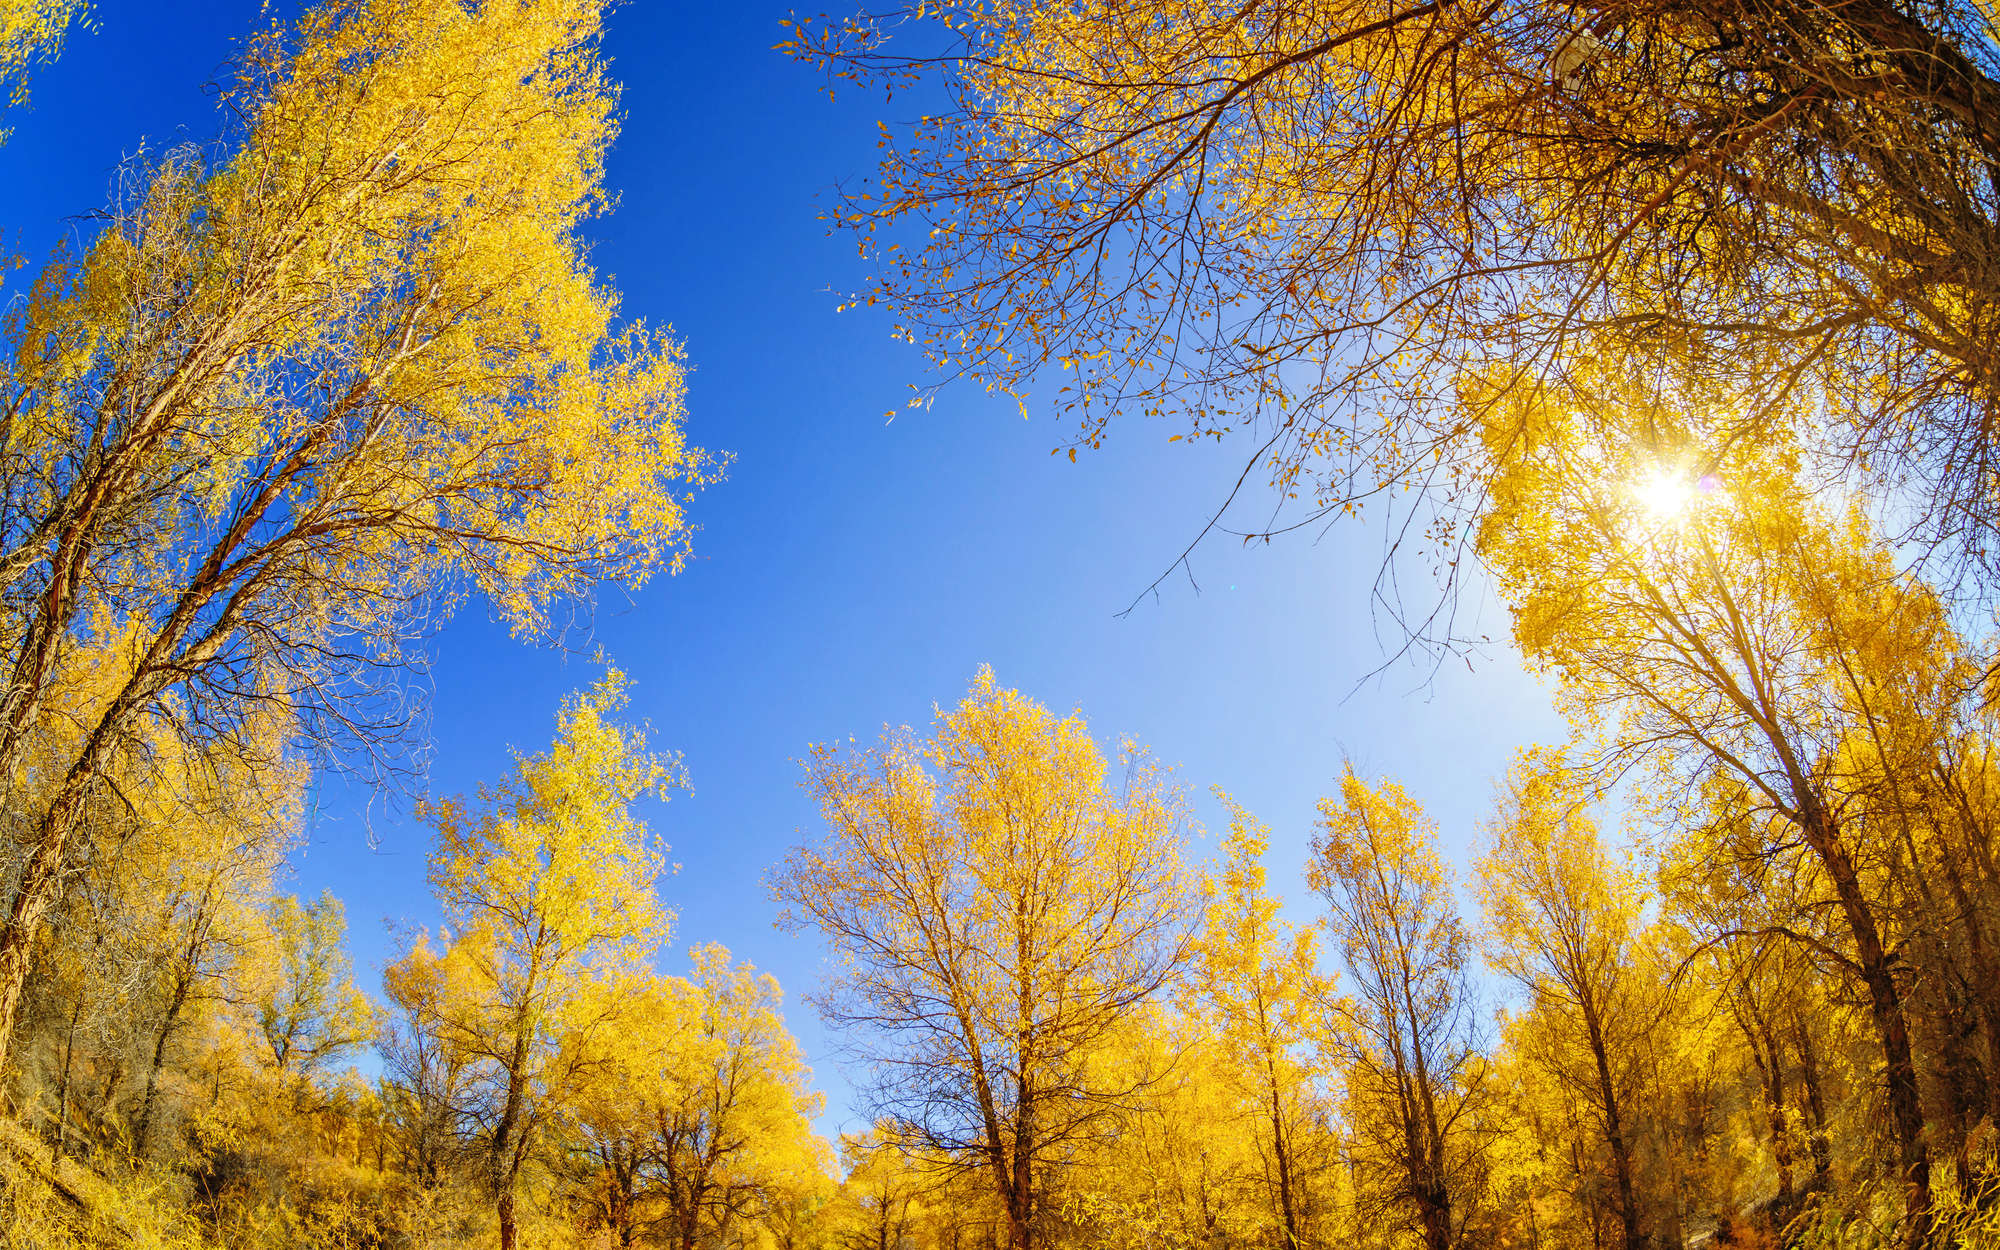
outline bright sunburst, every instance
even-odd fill
[[[1662,523],[1680,519],[1697,493],[1697,486],[1680,473],[1661,468],[1632,487],[1634,497],[1646,513],[1649,520]]]

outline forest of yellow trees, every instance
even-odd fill
[[[218,87],[220,137],[128,158],[101,213],[6,289],[0,383],[0,1246],[799,1250],[1679,1250],[1683,1247],[2000,1247],[2000,339],[2000,19],[1987,0],[966,0],[771,21],[772,58],[883,103],[878,167],[825,210],[872,275],[844,305],[887,308],[925,383],[913,407],[966,386],[1060,413],[1069,461],[1147,428],[1236,457],[1235,490],[1276,501],[1248,533],[1217,512],[1202,535],[1283,545],[1295,529],[1387,523],[1374,603],[1392,653],[1442,665],[1472,654],[1471,605],[1490,594],[1571,732],[1457,784],[1485,805],[1476,827],[1444,830],[1400,780],[1334,754],[1315,810],[1260,811],[980,668],[929,724],[796,748],[814,820],[782,862],[754,864],[785,939],[825,952],[818,982],[786,987],[844,1046],[807,1060],[776,979],[678,920],[669,847],[643,815],[685,791],[693,726],[649,727],[614,664],[555,707],[545,744],[490,763],[475,793],[414,795],[436,925],[405,928],[372,993],[340,897],[287,889],[318,776],[414,732],[396,683],[455,612],[486,612],[521,645],[559,644],[600,595],[684,569],[710,486],[754,467],[689,442],[689,357],[681,339],[626,315],[584,227],[615,208],[606,165],[624,119],[599,0],[326,0],[258,15]],[[0,68],[17,128],[58,122],[18,106],[97,14],[77,0],[0,0]],[[817,1074],[839,1065],[862,1093],[867,1128],[826,1137]],[[1306,837],[1305,863],[1274,862],[1273,827]]]

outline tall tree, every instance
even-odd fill
[[[1394,781],[1366,782],[1346,768],[1339,797],[1321,799],[1308,880],[1327,905],[1326,929],[1354,988],[1332,1023],[1331,1043],[1343,1061],[1359,1163],[1369,1171],[1368,1196],[1386,1218],[1407,1226],[1429,1250],[1452,1250],[1473,1217],[1483,1184],[1476,1112],[1484,1076],[1468,976],[1473,946],[1452,899],[1450,874],[1439,852],[1437,828]]]
[[[1513,606],[1516,638],[1531,661],[1553,671],[1572,716],[1608,728],[1607,770],[1646,764],[1682,793],[1736,784],[1762,816],[1750,826],[1768,835],[1761,852],[1778,860],[1808,855],[1846,932],[1819,949],[1865,987],[1884,1060],[1883,1079],[1899,1157],[1894,1171],[1907,1191],[1906,1233],[1914,1246],[1927,1238],[1931,1215],[1930,1157],[1894,930],[1884,891],[1886,864],[1900,852],[1890,828],[1859,815],[1880,783],[1879,752],[1865,748],[1879,719],[1876,699],[1908,656],[1930,655],[1949,638],[1947,624],[1929,588],[1904,578],[1857,512],[1832,516],[1809,498],[1795,458],[1744,445],[1716,461],[1703,458],[1704,435],[1731,420],[1726,410],[1676,411],[1675,400],[1636,382],[1605,380],[1601,390],[1582,382],[1563,396],[1527,398],[1492,427],[1498,472],[1491,510],[1480,526],[1480,546]],[[1623,445],[1595,442],[1597,430],[1626,433]]]
[[[1645,897],[1634,875],[1612,857],[1584,809],[1590,795],[1555,754],[1543,750],[1526,753],[1512,772],[1491,829],[1491,847],[1475,868],[1488,928],[1487,959],[1525,991],[1546,1025],[1563,1031],[1538,1056],[1559,1083],[1572,1085],[1591,1109],[1611,1160],[1623,1244],[1627,1250],[1644,1250],[1631,1112],[1638,1072],[1636,1049],[1659,1002],[1643,1002],[1635,949]]]
[[[329,1065],[371,1043],[375,1032],[375,1009],[354,983],[350,958],[345,947],[345,912],[330,890],[307,904],[288,894],[273,898],[264,910],[270,946],[260,976],[246,979],[257,1031],[270,1063],[282,1082],[301,1087]]]
[[[1124,1090],[1091,1069],[1091,1049],[1128,1011],[1162,988],[1189,952],[1190,883],[1179,856],[1179,801],[1158,769],[1128,749],[1122,785],[1109,784],[1106,761],[1079,715],[1059,719],[981,669],[967,697],[920,743],[908,730],[861,754],[815,747],[808,776],[829,833],[822,844],[793,851],[773,880],[788,926],[817,928],[840,955],[834,986],[817,1001],[830,1022],[859,1031],[877,1065],[882,1105],[920,1146],[985,1173],[1006,1216],[1008,1245],[1026,1250],[1041,1242],[1039,1205],[1050,1168],[1113,1113]]]
[[[601,578],[636,579],[679,562],[687,534],[681,507],[703,461],[681,438],[681,366],[673,344],[638,327],[616,328],[616,299],[586,265],[577,224],[602,206],[601,158],[614,130],[613,97],[595,53],[600,13],[593,2],[436,4],[410,0],[334,0],[248,43],[228,105],[243,129],[215,160],[179,148],[142,173],[81,257],[57,254],[1,330],[9,357],[0,398],[0,776],[17,777],[53,675],[95,611],[134,629],[127,674],[79,734],[27,821],[27,860],[0,924],[0,1061],[5,1059],[29,962],[93,789],[136,716],[170,716],[194,739],[225,732],[264,701],[293,706],[303,740],[329,746],[387,728],[396,702],[368,698],[412,636],[473,590],[488,596],[520,632],[539,633]]]
[[[663,796],[676,775],[674,764],[648,752],[644,733],[613,721],[624,699],[624,678],[614,671],[589,692],[565,701],[552,747],[542,755],[519,758],[513,777],[482,794],[477,807],[453,799],[427,806],[438,835],[429,876],[455,934],[448,947],[436,953],[420,942],[393,974],[400,980],[417,980],[429,964],[438,968],[435,1010],[443,1041],[469,1059],[484,1096],[480,1115],[485,1171],[495,1204],[501,1250],[515,1250],[517,1180],[551,1114],[573,1094],[584,1075],[604,1063],[613,1030],[629,1005],[628,990],[667,935],[670,918],[654,894],[665,853],[630,807],[647,796]]]
[[[1256,1111],[1261,1152],[1268,1161],[1268,1186],[1284,1250],[1300,1250],[1306,1234],[1299,1137],[1307,1131],[1313,1074],[1307,1061],[1315,1031],[1315,1007],[1324,997],[1312,931],[1295,931],[1278,918],[1280,901],[1267,892],[1263,860],[1270,832],[1234,801],[1222,795],[1232,819],[1220,872],[1205,882],[1206,925],[1187,974],[1197,1010],[1228,1054],[1222,1068],[1232,1083],[1243,1087]]]
[[[695,950],[693,979],[661,978],[642,986],[603,1063],[564,1110],[594,1161],[594,1200],[606,1225],[625,1247],[647,1233],[681,1250],[738,1237],[779,1194],[811,1189],[831,1162],[809,1124],[822,1102],[807,1086],[809,1071],[779,1012],[780,995],[775,979],[731,961],[726,949],[711,943]]]
[[[391,1014],[380,1041],[384,1067],[385,1104],[399,1151],[398,1167],[418,1191],[433,1191],[445,1183],[465,1149],[464,1128],[475,1121],[477,1058],[457,1045],[450,1032],[458,1007],[441,962],[422,946],[384,970],[383,982]]]

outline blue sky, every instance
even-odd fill
[[[1066,432],[1042,409],[1028,419],[970,386],[946,390],[932,409],[885,420],[924,367],[877,312],[835,313],[835,294],[861,280],[851,244],[816,220],[834,184],[869,172],[880,95],[827,101],[814,75],[775,54],[782,5],[633,2],[613,10],[608,45],[627,120],[608,170],[620,207],[592,225],[598,267],[622,289],[626,313],[673,326],[691,359],[690,424],[696,442],[736,454],[728,479],[698,499],[696,559],[683,575],[605,600],[581,655],[518,645],[475,604],[432,641],[428,772],[415,787],[449,795],[504,773],[510,747],[533,751],[548,742],[558,701],[599,672],[584,656],[596,644],[634,677],[634,709],[686,763],[694,790],[649,815],[681,868],[662,891],[679,914],[672,971],[689,944],[717,940],[782,980],[791,1020],[830,1100],[824,1130],[858,1127],[850,1084],[802,994],[815,987],[823,953],[810,938],[777,933],[763,875],[791,844],[817,833],[798,779],[807,744],[927,720],[963,693],[979,665],[1058,710],[1081,708],[1102,741],[1130,735],[1175,767],[1207,824],[1222,825],[1207,788],[1223,786],[1273,827],[1271,880],[1308,917],[1301,872],[1315,798],[1335,784],[1343,757],[1401,780],[1444,826],[1447,847],[1462,864],[1514,747],[1563,733],[1545,692],[1504,654],[1438,671],[1399,669],[1355,689],[1384,657],[1367,605],[1382,538],[1360,525],[1247,549],[1213,542],[1195,560],[1201,594],[1177,578],[1123,620],[1116,616],[1175,556],[1232,479],[1247,448],[1166,442],[1173,427],[1130,421],[1075,465],[1050,453]],[[75,33],[61,61],[38,72],[0,158],[0,226],[9,249],[36,260],[65,234],[86,238],[121,155],[215,133],[213,82],[261,12],[255,0],[166,5],[97,0],[93,31]],[[394,950],[389,926],[436,923],[423,878],[428,834],[409,818],[409,797],[331,783],[320,790],[291,886],[304,894],[331,887],[346,903],[357,966],[370,986]],[[1483,631],[1505,633],[1503,614],[1488,608]]]

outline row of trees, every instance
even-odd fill
[[[984,674],[929,738],[815,752],[809,774],[829,831],[774,872],[789,923],[821,930],[840,958],[818,1005],[859,1041],[876,1079],[876,1126],[844,1143],[843,1179],[809,1122],[819,1107],[769,981],[705,946],[687,978],[652,971],[668,928],[657,894],[663,858],[631,806],[672,781],[675,769],[618,720],[618,676],[565,705],[554,744],[475,800],[430,805],[441,932],[411,935],[377,1007],[353,987],[336,900],[302,903],[271,893],[282,831],[262,805],[229,836],[235,782],[208,765],[219,795],[192,843],[151,845],[189,820],[133,818],[126,841],[65,897],[80,922],[60,928],[30,999],[14,1086],[28,1121],[55,1150],[165,1187],[189,1244],[470,1244],[767,1245],[792,1248],[1051,1246],[1645,1246],[1773,1233],[1843,1244],[1924,1223],[1926,1241],[1977,1235],[1995,1187],[1989,980],[1977,972],[1994,885],[1976,867],[1988,792],[1966,771],[1948,806],[1880,810],[1880,779],[1843,796],[1838,851],[1856,866],[1851,910],[1823,851],[1735,781],[1655,760],[1658,800],[1637,806],[1643,856],[1618,851],[1591,820],[1601,765],[1630,747],[1525,751],[1501,788],[1465,891],[1441,853],[1441,833],[1400,786],[1348,772],[1319,807],[1305,875],[1320,905],[1316,923],[1292,924],[1265,882],[1269,831],[1236,804],[1216,863],[1186,859],[1184,804],[1163,773],[1130,744],[1114,768],[1076,717],[1059,718]],[[1892,947],[1890,1015],[1869,975],[1861,919]],[[1651,523],[1718,544],[1719,500],[1702,512]],[[336,1069],[378,1041],[384,1074],[372,1083]],[[1908,1079],[1920,1118],[1914,1165],[1896,1103]]]
[[[1754,3],[1329,0],[986,0],[850,11],[795,23],[786,50],[833,75],[905,94],[913,107],[884,130],[880,170],[837,208],[875,268],[868,292],[946,375],[968,374],[1027,399],[1046,381],[1087,447],[1139,416],[1175,419],[1174,440],[1236,437],[1281,500],[1264,533],[1373,506],[1388,511],[1393,550],[1428,549],[1447,591],[1433,604],[1402,600],[1394,567],[1376,589],[1403,642],[1460,647],[1453,591],[1476,563],[1511,612],[1519,651],[1553,682],[1579,742],[1523,764],[1496,819],[1484,887],[1489,962],[1526,996],[1492,1048],[1459,1044],[1463,939],[1428,859],[1412,851],[1369,878],[1366,855],[1314,867],[1359,1015],[1347,1019],[1341,1140],[1371,1142],[1387,1173],[1344,1153],[1355,1196],[1375,1186],[1426,1243],[1553,1235],[1548,1186],[1570,1169],[1596,1241],[1675,1240],[1743,1182],[1707,1171],[1732,1096],[1754,1110],[1779,1211],[1810,1187],[1826,1220],[1877,1220],[1912,1247],[1954,1234],[1964,1210],[1989,1205],[2000,1064],[1990,783],[1996,378],[2000,27],[1987,0],[1758,0]],[[1644,868],[1592,867],[1576,812],[1625,782]],[[1492,1100],[1539,1070],[1545,1096],[1496,1119]],[[1384,980],[1373,916],[1409,943]],[[1287,1165],[1271,1206],[1290,1236],[1299,1209]],[[1508,1140],[1534,1142],[1534,1168],[1505,1167]]]
[[[63,893],[64,921],[45,943],[24,1012],[10,1087],[21,1122],[44,1141],[53,1164],[80,1159],[139,1193],[155,1189],[125,1233],[191,1245],[553,1245],[596,1234],[617,1245],[708,1246],[824,1205],[829,1152],[809,1126],[820,1102],[781,1016],[778,985],[714,945],[696,947],[689,976],[654,972],[671,920],[657,900],[664,853],[631,806],[671,782],[675,769],[616,719],[623,681],[615,674],[562,709],[556,741],[474,802],[440,802],[425,809],[436,835],[431,878],[448,923],[436,934],[413,933],[384,976],[386,1002],[376,1003],[354,986],[338,899],[298,900],[273,889],[297,814],[269,775],[191,760],[193,794],[140,792],[121,829],[92,828],[103,851]],[[31,1186],[13,1189],[11,1244],[50,1244],[89,1233],[90,1218]],[[379,1077],[365,1079],[349,1064],[377,1049]]]
[[[7,1148],[56,1180],[12,1187],[19,1241],[107,1212],[61,1178],[64,1157],[89,1157],[189,1239],[335,1244],[574,1241],[910,1245],[1669,1245],[1751,1224],[1795,1239],[1937,1241],[1991,1234],[2000,1102],[2000,888],[1990,776],[1992,639],[1974,625],[1994,517],[1996,32],[1981,5],[1824,0],[1744,4],[949,3],[800,27],[794,50],[861,77],[946,78],[940,109],[889,145],[884,183],[842,215],[878,242],[884,294],[941,363],[1017,389],[1059,362],[1093,445],[1117,411],[1182,412],[1201,436],[1252,423],[1277,488],[1339,510],[1397,486],[1426,486],[1446,569],[1476,551],[1579,735],[1518,762],[1487,828],[1470,920],[1432,824],[1394,783],[1347,774],[1319,811],[1309,872],[1320,923],[1290,929],[1264,886],[1260,827],[1243,811],[1213,872],[1187,862],[1182,797],[1135,748],[1114,767],[1086,730],[983,677],[929,739],[815,753],[808,776],[829,832],[773,875],[789,924],[822,933],[841,957],[820,1005],[869,1052],[881,1113],[833,1183],[773,984],[703,947],[690,978],[659,976],[661,853],[631,809],[673,774],[617,716],[616,678],[564,707],[555,744],[477,800],[429,806],[442,931],[412,937],[377,1008],[352,986],[336,902],[284,900],[272,890],[314,766],[393,759],[412,640],[474,593],[531,636],[556,630],[596,585],[678,565],[689,495],[714,465],[682,440],[677,347],[620,318],[579,244],[615,125],[594,3],[333,0],[245,45],[223,141],[132,167],[97,238],[49,262],[0,328],[0,810],[8,825],[0,938],[0,1065],[28,1136]],[[53,52],[74,4],[0,5],[0,82]],[[1975,575],[1940,588],[1897,561],[1902,536],[1951,543]],[[1624,781],[1636,860],[1607,848],[1588,812]],[[383,1046],[380,1083],[335,1074],[371,1041]],[[1491,1029],[1480,966],[1512,986]]]
[[[928,740],[902,733],[873,750],[821,752],[811,767],[830,835],[795,854],[773,880],[791,923],[820,930],[841,956],[821,1009],[861,1041],[877,1078],[878,1140],[891,1147],[910,1204],[909,1245],[1054,1246],[1653,1246],[1746,1236],[1840,1244],[1886,1238],[1941,1244],[1989,1236],[1996,1170],[1989,919],[1998,913],[1980,695],[1938,679],[1952,638],[1934,602],[1884,605],[1877,595],[1910,592],[1848,526],[1831,527],[1793,497],[1761,522],[1824,551],[1760,547],[1756,514],[1714,499],[1698,514],[1654,518],[1652,492],[1627,492],[1621,507],[1658,542],[1705,544],[1710,558],[1662,563],[1645,587],[1670,644],[1700,655],[1729,644],[1690,614],[1727,585],[1744,666],[1701,673],[1686,653],[1652,671],[1598,652],[1589,672],[1603,739],[1524,753],[1501,787],[1468,882],[1457,881],[1420,806],[1393,782],[1347,774],[1319,809],[1306,876],[1321,905],[1317,924],[1290,925],[1264,882],[1268,832],[1236,805],[1220,862],[1205,871],[1181,859],[1179,800],[1140,753],[1111,770],[1077,718],[1058,718],[984,674]],[[1591,817],[1609,768],[1628,766],[1643,756],[1652,799],[1629,799],[1639,854],[1606,840]],[[1561,615],[1582,622],[1619,584],[1601,569]],[[1792,792],[1771,777],[1789,751],[1815,789]],[[1898,709],[1913,684],[1946,703]],[[1804,602],[1779,564],[1820,592]],[[1845,641],[1804,640],[1802,620]],[[1927,629],[1921,648],[1885,630]],[[1750,612],[1751,594],[1792,626]],[[1804,827],[1811,801],[1831,828]]]

